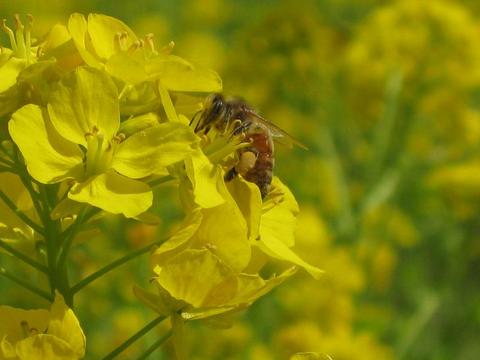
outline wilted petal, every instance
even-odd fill
[[[152,204],[153,195],[149,186],[142,182],[131,179],[118,174],[112,171],[91,178],[85,182],[74,185],[68,194],[69,198],[76,201],[90,204],[111,213],[116,214],[122,213],[127,217],[134,217],[146,211]]]
[[[84,135],[98,132],[105,137],[105,147],[118,130],[120,122],[120,115],[117,89],[111,78],[101,71],[86,67],[79,67],[64,78],[52,92],[49,101],[48,110],[53,124],[59,133],[67,139],[77,144],[88,145]]]
[[[9,123],[9,131],[12,138],[19,148],[26,162],[29,173],[37,180],[43,183],[55,183],[70,178],[78,178],[82,174],[83,154],[78,146],[66,140],[59,135],[48,119],[44,119],[41,108],[35,105],[30,104],[23,107],[14,113]]]
[[[122,143],[118,146],[113,159],[112,167],[120,173],[131,178],[140,178],[155,174],[161,174],[166,172],[166,167],[184,159],[194,151],[193,146],[198,140],[195,134],[187,126],[177,123],[168,122],[151,127],[136,133],[129,137]]]

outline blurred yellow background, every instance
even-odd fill
[[[119,18],[140,34],[153,33],[158,46],[175,40],[176,54],[220,72],[226,94],[244,97],[260,113],[305,143],[309,150],[277,148],[276,172],[295,194],[301,206],[297,242],[300,255],[327,272],[319,282],[301,273],[237,318],[231,330],[210,329],[193,323],[189,325],[189,350],[192,359],[286,359],[295,352],[312,351],[330,355],[334,359],[453,359],[470,360],[480,359],[480,211],[480,1],[413,0],[391,1],[369,0],[295,0],[273,1],[170,0],[104,1],[97,0],[5,1],[0,2],[0,18],[9,17],[15,13],[32,13],[35,18],[35,35],[40,38],[55,21],[65,23],[72,11],[104,13]],[[88,358],[98,359],[155,316],[135,299],[128,284],[149,277],[148,264],[142,258],[86,289],[76,304],[87,338]],[[127,251],[161,237],[182,217],[169,188],[159,190],[156,211],[163,219],[160,228],[125,222],[114,216],[103,224],[103,232],[78,245],[73,259],[77,267],[75,276],[83,276]],[[29,305],[38,300],[0,279],[2,304]],[[125,360],[152,342],[154,332],[123,354]],[[169,359],[170,354],[168,350],[157,358]],[[4,33],[0,39],[6,45]]]

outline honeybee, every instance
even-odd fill
[[[238,150],[238,163],[225,174],[225,180],[229,181],[239,174],[248,181],[255,183],[258,187],[263,198],[268,194],[273,175],[274,161],[274,140],[290,147],[294,144],[306,150],[306,147],[277,126],[262,117],[247,105],[245,101],[239,98],[225,99],[221,94],[215,93],[207,97],[204,103],[204,108],[195,124],[194,131],[198,133],[208,133],[213,126],[221,132],[233,125],[232,136],[242,135],[245,141],[251,144]]]

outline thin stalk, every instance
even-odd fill
[[[71,290],[74,294],[100,277],[114,269],[135,258],[143,254],[148,252],[155,246],[159,245],[165,241],[165,239],[162,239],[132,252],[114,261],[88,276],[72,287]]]
[[[57,259],[57,267],[62,268],[66,260],[72,243],[80,227],[99,211],[98,209],[92,209],[88,212],[82,211],[75,221],[64,233],[65,236]]]
[[[2,151],[6,156],[12,160],[14,160],[12,156],[3,145],[1,141],[0,142],[0,151]]]
[[[22,279],[18,278],[10,273],[5,269],[4,268],[0,268],[0,275],[1,275],[24,288],[37,295],[51,302],[53,301],[53,297],[49,293],[44,291],[45,290],[40,289],[33,285],[28,283]]]
[[[3,166],[0,165],[0,172],[13,172],[13,169],[11,167]]]
[[[0,197],[9,208],[24,222],[37,232],[42,235],[44,235],[44,229],[39,225],[32,220],[25,214],[19,209],[16,206],[13,202],[4,192],[0,190]]]
[[[36,269],[45,274],[48,274],[48,268],[25,255],[15,249],[2,240],[0,240],[0,247],[4,249],[14,256],[20,260]]]
[[[114,358],[121,353],[126,349],[132,344],[142,337],[166,318],[166,316],[160,316],[153,320],[128,339],[105,357],[104,356],[103,360],[110,360]]]
[[[165,341],[166,341],[172,336],[173,332],[171,329],[170,331],[160,338],[147,349],[142,355],[137,358],[137,360],[144,360],[158,348],[162,345],[163,345]]]
[[[1,164],[11,167],[15,166],[14,165],[14,163],[4,158],[0,157],[0,163],[3,163]]]

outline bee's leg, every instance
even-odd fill
[[[228,182],[229,181],[233,180],[238,174],[235,168],[236,167],[234,167],[229,170],[229,171],[225,173],[224,178],[224,180]]]

